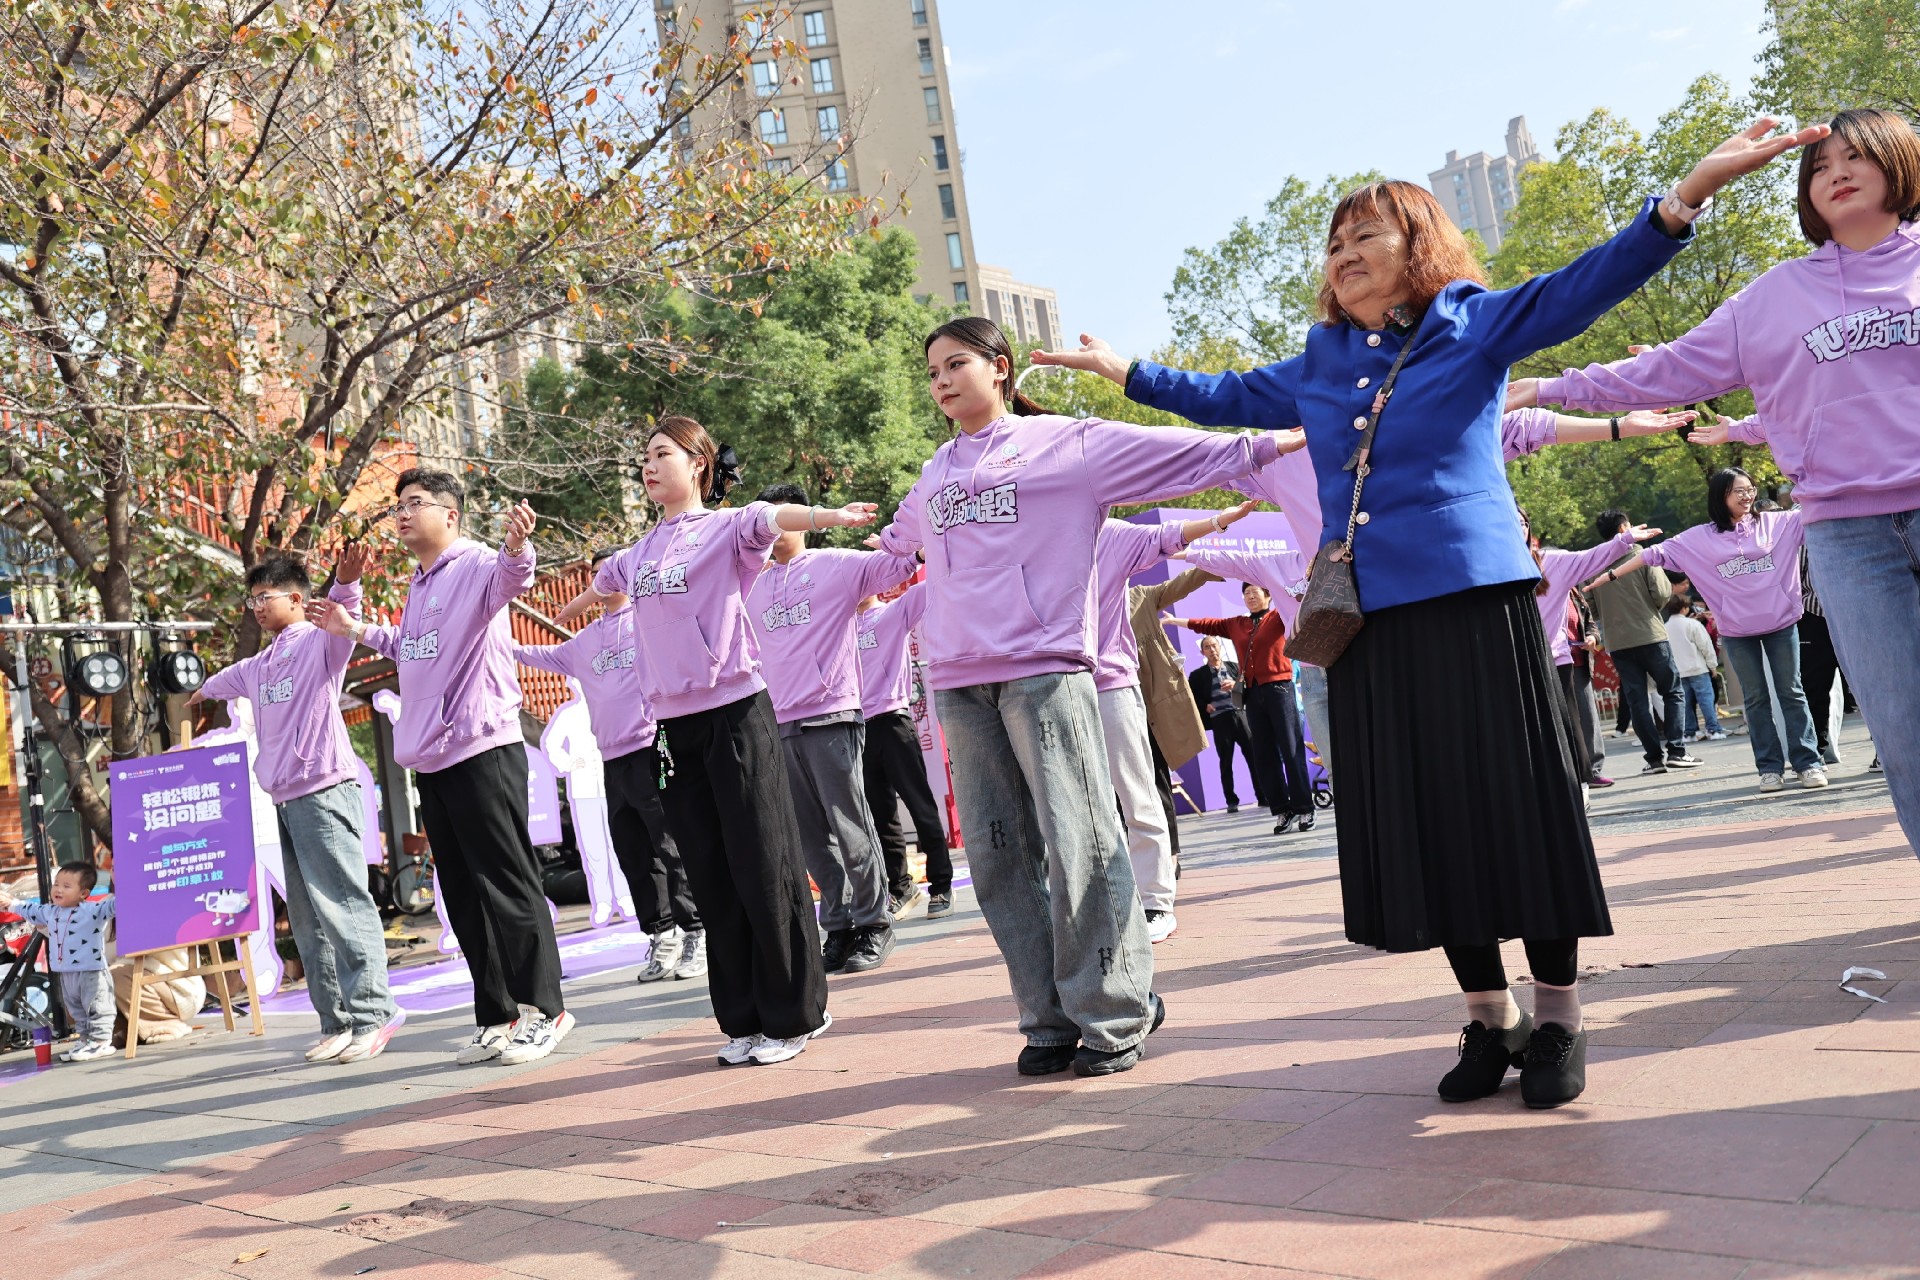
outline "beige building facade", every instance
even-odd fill
[[[1057,350],[1062,344],[1057,295],[1052,289],[1016,281],[1006,268],[983,264],[979,268],[981,302],[973,308],[975,313],[987,316],[1018,341]]]
[[[1517,202],[1519,173],[1528,165],[1542,160],[1523,116],[1511,119],[1507,127],[1505,154],[1494,156],[1481,151],[1464,157],[1453,151],[1447,153],[1445,166],[1430,173],[1429,187],[1458,228],[1476,230],[1491,252],[1499,249],[1512,212]]]

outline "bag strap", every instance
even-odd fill
[[[1355,479],[1347,529],[1334,558],[1351,560],[1364,479],[1369,473],[1368,459],[1380,417],[1393,392],[1396,380],[1416,341],[1425,318],[1424,313],[1395,359],[1375,398],[1358,446],[1342,469],[1354,471]]]

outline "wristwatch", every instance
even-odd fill
[[[1659,203],[1660,212],[1681,226],[1691,225],[1712,203],[1713,197],[1709,196],[1698,206],[1689,205],[1679,194],[1676,186]]]

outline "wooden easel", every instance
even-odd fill
[[[250,952],[246,944],[250,933],[240,933],[186,945],[192,965],[185,969],[151,974],[147,973],[147,959],[156,952],[143,952],[127,957],[135,961],[129,998],[127,1038],[125,1056],[130,1060],[136,1057],[140,1019],[140,997],[143,986],[193,976],[206,976],[219,995],[226,1028],[229,1032],[237,1029],[230,987],[225,975],[236,971],[245,978],[253,1036],[264,1036],[264,1024],[259,1005],[259,993]],[[218,947],[226,942],[235,943],[236,960],[223,960]]]

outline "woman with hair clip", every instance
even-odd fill
[[[719,451],[705,428],[689,417],[662,418],[647,437],[642,480],[649,498],[661,507],[661,519],[639,541],[601,565],[592,584],[555,617],[563,625],[597,600],[620,593],[630,597],[637,653],[633,671],[660,720],[663,804],[707,933],[709,992],[718,1023],[729,1039],[717,1054],[721,1066],[776,1064],[793,1058],[830,1025],[819,937],[779,733],[744,604],[779,533],[869,524],[873,504],[827,508],[759,502],[712,510],[738,476],[718,465]]]
[[[963,316],[936,328],[925,343],[930,393],[959,432],[936,452],[880,537],[881,548],[897,555],[925,549],[929,688],[936,690],[977,898],[1005,960],[1026,1044],[1016,1063],[1021,1074],[1111,1075],[1135,1066],[1166,1008],[1151,988],[1153,965],[1147,927],[1114,803],[1094,680],[1096,631],[1095,547],[1108,506],[1201,491],[1249,473],[1301,441],[1064,418],[1043,413],[1013,387],[1013,352],[997,324]]]
[[[1736,467],[1721,469],[1708,479],[1708,523],[1694,526],[1614,567],[1595,582],[1626,575],[1643,563],[1685,573],[1714,613],[1722,640],[1742,686],[1745,717],[1762,793],[1780,790],[1789,760],[1804,788],[1828,785],[1799,668],[1797,623],[1804,608],[1799,555],[1805,532],[1802,510],[1756,512],[1757,488],[1748,473]],[[1782,711],[1788,738],[1783,747],[1772,712],[1769,679]]]
[[[1507,290],[1489,290],[1473,254],[1430,192],[1410,182],[1370,182],[1339,202],[1328,229],[1320,312],[1302,356],[1258,370],[1205,376],[1126,359],[1089,337],[1078,351],[1036,354],[1035,359],[1108,375],[1134,399],[1206,424],[1304,425],[1326,519],[1318,543],[1350,561],[1365,623],[1327,671],[1334,774],[1340,778],[1339,855],[1348,938],[1390,952],[1444,947],[1468,1004],[1458,1063],[1439,1083],[1441,1097],[1460,1102],[1496,1093],[1510,1065],[1522,1065],[1521,1094],[1530,1107],[1560,1106],[1583,1091],[1586,1042],[1576,987],[1578,939],[1612,932],[1564,726],[1564,708],[1533,594],[1540,575],[1525,546],[1504,470],[1500,424],[1511,362],[1574,336],[1648,280],[1683,248],[1690,224],[1718,188],[1825,130],[1773,138],[1766,118],[1714,149],[1665,197],[1652,197],[1614,237],[1566,266]],[[1535,1026],[1509,995],[1499,943],[1522,937],[1536,983]]]
[[[1629,359],[1515,384],[1516,401],[1608,410],[1699,402],[1743,386],[1751,390],[1776,461],[1793,482],[1812,573],[1839,656],[1878,745],[1895,807],[1910,846],[1920,852],[1920,625],[1920,417],[1920,201],[1920,135],[1897,112],[1849,109],[1832,120],[1829,137],[1800,156],[1798,222],[1813,252],[1773,267],[1685,335]],[[1729,436],[1718,426],[1695,431],[1695,441],[1715,444]],[[1755,443],[1761,435],[1748,423],[1730,438]]]

